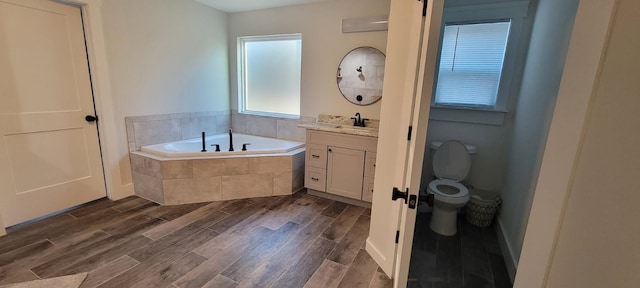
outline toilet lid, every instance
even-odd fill
[[[450,140],[443,143],[435,153],[433,160],[433,167],[435,176],[441,179],[448,179],[457,181],[461,181],[465,179],[469,172],[471,164],[471,157],[464,144],[456,140]]]

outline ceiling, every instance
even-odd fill
[[[278,7],[294,5],[305,4],[317,2],[321,2],[336,1],[334,0],[194,0],[196,1],[212,7],[225,12],[231,13],[248,11],[255,10]]]

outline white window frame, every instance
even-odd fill
[[[257,36],[243,36],[237,37],[237,81],[238,113],[256,115],[284,118],[299,119],[300,115],[269,112],[250,110],[246,109],[246,88],[245,84],[246,79],[245,62],[245,51],[244,47],[246,42],[268,41],[281,40],[298,40],[302,41],[302,33],[295,33],[293,34],[263,35]]]
[[[516,2],[508,2],[445,8],[443,22],[447,24],[487,23],[510,20],[511,24],[496,101],[495,107],[478,107],[463,105],[439,105],[435,103],[435,88],[434,86],[431,108],[430,119],[435,120],[484,124],[493,125],[503,125],[508,108],[510,95],[514,94],[513,90],[514,86],[514,75],[516,71],[516,62],[523,51],[522,42],[524,19],[528,13],[529,1],[518,1]]]

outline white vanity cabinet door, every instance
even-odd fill
[[[372,177],[364,177],[364,180],[362,194],[362,200],[368,202],[372,202],[374,183],[374,178]]]
[[[364,176],[367,177],[372,177],[372,179],[375,175],[376,155],[376,153],[367,151],[366,154],[365,159],[365,163]]]
[[[325,145],[307,143],[306,146],[306,165],[309,166],[324,169],[326,169],[327,161],[327,146]]]
[[[328,146],[327,185],[327,192],[333,194],[345,197],[362,200],[362,192],[364,169],[365,151],[336,147]]]

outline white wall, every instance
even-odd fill
[[[638,147],[640,135],[637,131],[640,126],[640,81],[640,36],[637,29],[640,12],[640,2],[633,0],[619,0],[608,45],[590,112],[586,120],[587,126],[575,169],[557,242],[546,287],[637,287],[640,282],[640,231],[638,227],[640,195],[637,181],[640,174],[640,151]]]
[[[534,192],[536,185],[553,111],[557,96],[578,3],[578,0],[561,1],[545,0],[539,0],[522,82],[519,99],[515,113],[510,148],[508,145],[508,163],[502,196],[503,202],[499,220],[508,248],[515,263],[508,263],[517,265],[521,250]]]
[[[231,56],[236,54],[237,36],[268,35],[279,34],[302,33],[301,116],[316,117],[320,114],[328,114],[349,116],[359,112],[366,118],[379,119],[381,101],[369,106],[358,106],[347,101],[338,90],[336,79],[336,70],[343,56],[356,47],[371,46],[385,53],[387,32],[383,31],[345,34],[341,33],[341,22],[343,18],[349,18],[385,15],[389,13],[390,0],[343,0],[293,6],[229,14],[229,49]],[[230,66],[231,108],[237,111],[237,65],[234,57],[230,58]]]
[[[109,0],[102,2],[102,14],[104,26],[105,43],[110,72],[112,101],[113,101],[120,166],[121,181],[123,185],[131,184],[131,171],[129,163],[124,117],[132,116],[186,112],[229,110],[227,31],[227,14],[193,1],[171,0]]]

